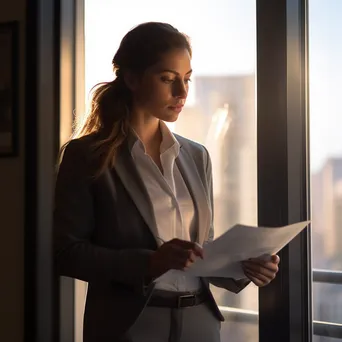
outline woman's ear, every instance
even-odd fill
[[[124,75],[124,81],[127,87],[133,92],[137,89],[138,85],[138,78],[136,74],[130,71],[126,71]]]

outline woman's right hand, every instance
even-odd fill
[[[203,258],[203,250],[201,246],[196,243],[188,241],[177,239],[172,239],[161,246],[153,253],[151,257],[149,271],[149,275],[155,278],[160,276],[164,273],[171,269],[180,270],[184,270],[190,266],[196,261],[197,257]]]

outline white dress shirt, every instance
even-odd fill
[[[195,222],[195,211],[194,204],[188,189],[180,172],[175,161],[179,153],[180,148],[179,143],[163,121],[160,121],[160,127],[162,134],[162,142],[160,148],[160,157],[163,173],[147,153],[144,146],[136,133],[138,138],[133,146],[131,152],[139,173],[144,183],[151,200],[156,221],[157,229],[157,234],[156,239],[165,242],[177,238],[184,240],[190,241],[190,232],[193,231]],[[201,286],[199,278],[183,274],[177,271],[171,270],[156,280],[156,288],[171,291],[197,291]]]

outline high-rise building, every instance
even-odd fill
[[[342,270],[342,158],[332,158],[328,159],[320,171],[312,175],[311,187],[312,189],[312,231],[313,267],[321,269],[338,270]],[[342,323],[342,290],[340,285],[330,284],[319,284],[314,284],[313,290],[314,304],[314,319],[338,323]],[[328,342],[329,338],[322,337],[315,339],[321,342]]]
[[[331,267],[331,265],[342,257],[342,231],[341,227],[342,217],[341,202],[342,192],[341,188],[342,178],[342,158],[332,158],[328,159],[320,171],[312,175],[312,213],[313,239],[314,243],[313,247],[314,266],[318,268],[324,268]],[[315,249],[315,241],[320,244],[319,248]],[[342,264],[338,265],[341,269]]]
[[[211,156],[213,168],[215,218],[214,223],[216,238],[232,226],[238,223],[257,225],[257,150],[256,127],[255,90],[255,75],[241,75],[239,76],[203,76],[195,78],[195,106],[185,108],[178,119],[175,129],[177,133],[206,145]],[[252,284],[238,295],[213,288],[215,295],[221,305],[258,311],[258,288]],[[237,341],[251,342],[256,340],[258,326],[245,323],[227,322],[223,326],[222,341]]]
[[[216,236],[221,234],[236,223],[257,224],[257,196],[256,123],[255,96],[255,75],[241,75],[239,76],[203,76],[195,78],[195,105],[184,110],[176,124],[177,132],[206,145],[213,160],[215,207],[215,220]]]

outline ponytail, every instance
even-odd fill
[[[77,123],[72,136],[70,140],[62,146],[60,153],[60,160],[61,156],[69,142],[74,139],[91,134],[99,133],[99,137],[92,147],[92,152],[100,161],[99,167],[95,176],[99,176],[109,167],[113,167],[115,162],[116,154],[119,147],[124,143],[129,131],[129,112],[131,104],[131,94],[121,77],[117,77],[116,79],[110,82],[103,82],[96,85],[92,90],[92,96],[89,111],[85,117],[81,122]]]

